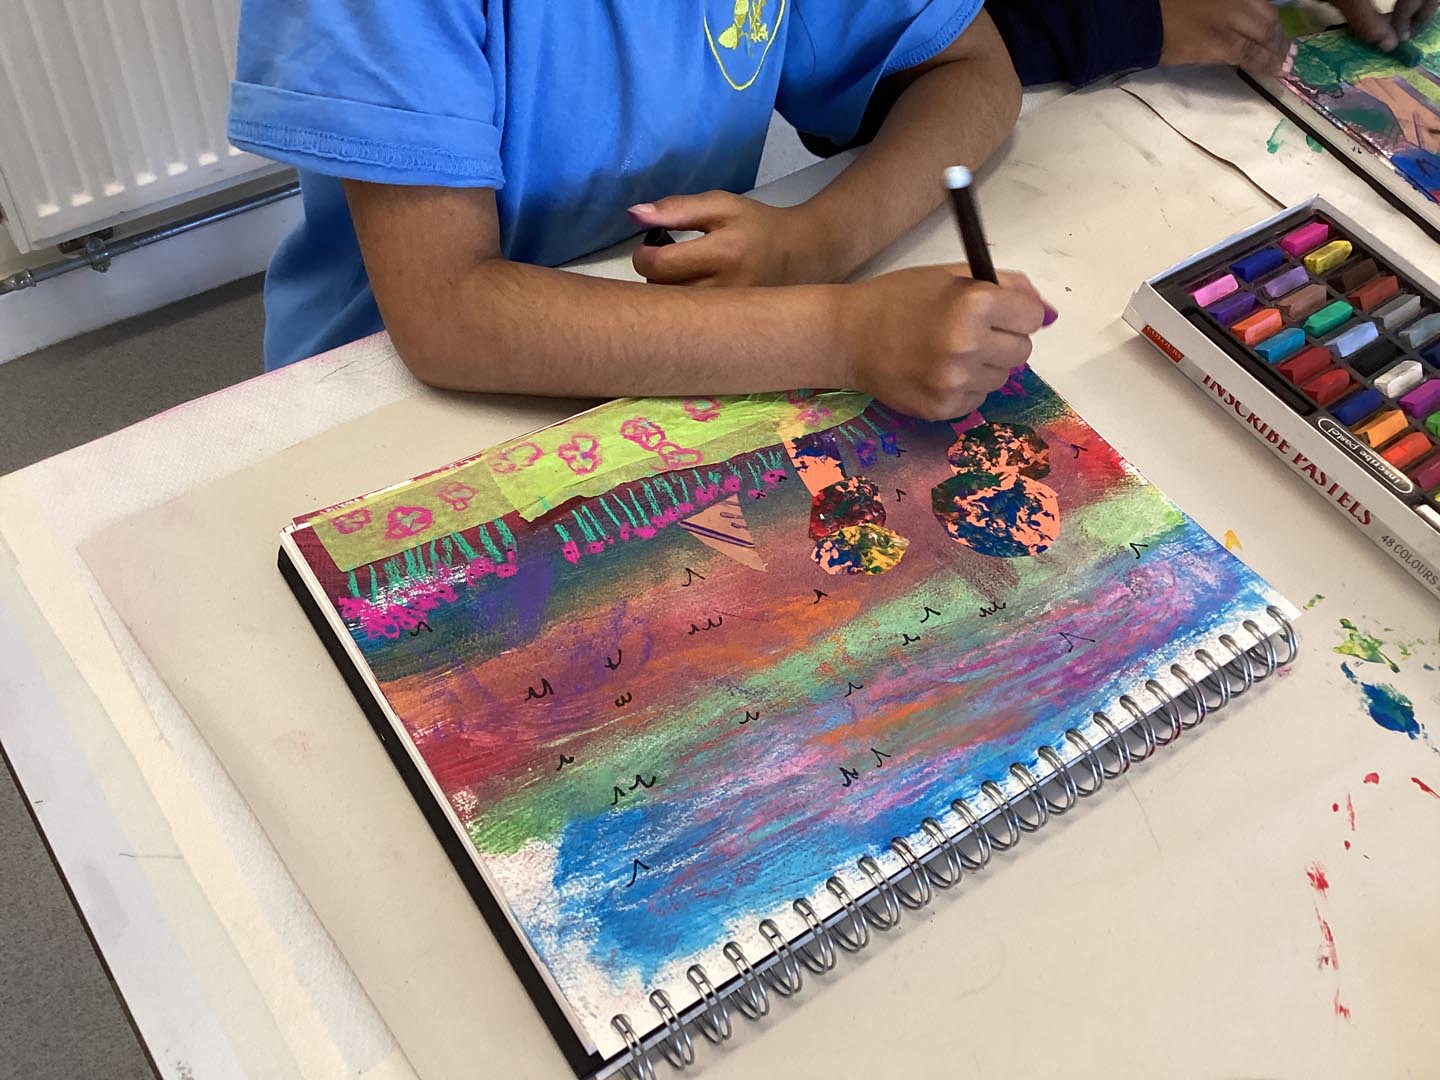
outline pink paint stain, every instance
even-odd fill
[[[1363,779],[1363,784],[1371,784],[1378,785],[1380,782],[1380,778],[1378,772],[1370,772],[1365,775]]]
[[[1334,937],[1328,922],[1319,912],[1317,906],[1316,915],[1322,938],[1322,944],[1317,953],[1317,968],[1329,967],[1338,972],[1338,957]]]
[[[1440,798],[1440,793],[1418,778],[1412,776],[1411,779],[1414,784],[1418,786],[1420,790],[1439,800]]]
[[[1351,1012],[1350,1008],[1341,1002],[1338,988],[1334,998],[1334,1009],[1335,1015],[1343,1018],[1349,1020],[1351,1016]]]
[[[1312,888],[1323,897],[1328,895],[1329,883],[1322,865],[1317,861],[1310,864],[1306,870],[1307,877]]]
[[[1355,811],[1351,797],[1347,792],[1346,804],[1346,808],[1349,827],[1353,833],[1355,830]]]

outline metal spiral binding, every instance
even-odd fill
[[[1155,707],[1147,710],[1129,694],[1118,699],[1130,719],[1118,723],[1104,712],[1093,713],[1093,722],[1106,738],[1096,744],[1074,727],[1063,734],[1079,756],[1068,765],[1052,746],[1039,747],[1036,757],[1050,770],[1042,775],[1020,762],[1011,764],[1008,773],[1023,789],[1012,798],[993,780],[980,784],[980,792],[992,807],[982,813],[961,797],[949,807],[965,824],[952,834],[933,816],[919,822],[934,846],[922,856],[902,837],[892,839],[889,846],[904,868],[889,877],[870,854],[855,864],[873,887],[857,901],[839,877],[830,877],[825,887],[840,905],[838,913],[823,919],[808,899],[796,899],[791,906],[808,930],[792,942],[771,918],[757,926],[772,950],[772,957],[753,966],[738,943],[730,940],[721,951],[735,969],[718,991],[702,965],[693,964],[685,972],[701,1001],[681,1016],[663,991],[653,990],[648,997],[659,1018],[659,1029],[643,1041],[625,1013],[612,1017],[611,1026],[624,1039],[629,1055],[619,1071],[632,1080],[656,1080],[655,1053],[680,1071],[696,1060],[691,1027],[717,1046],[732,1037],[731,1003],[750,1020],[759,1020],[770,1011],[769,990],[786,999],[802,990],[805,970],[820,975],[834,968],[840,952],[857,952],[869,945],[871,928],[883,933],[899,925],[904,911],[925,908],[937,892],[958,885],[966,873],[985,869],[996,851],[1006,851],[1101,788],[1179,737],[1294,660],[1299,648],[1294,628],[1280,608],[1266,608],[1281,629],[1269,636],[1251,619],[1241,625],[1256,643],[1246,646],[1227,633],[1216,640],[1230,657],[1222,662],[1202,647],[1193,654],[1206,671],[1198,680],[1177,663],[1168,670],[1185,688],[1178,700],[1153,678],[1145,683],[1141,700],[1153,699]]]

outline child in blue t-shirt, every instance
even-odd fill
[[[410,370],[433,385],[467,390],[577,396],[722,394],[803,387],[858,387],[913,415],[963,416],[1029,356],[1032,334],[1055,316],[1023,276],[1004,275],[999,286],[973,282],[956,266],[919,268],[836,285],[940,203],[943,166],[982,163],[1007,135],[1018,113],[1020,88],[1004,45],[978,0],[567,0],[531,4],[493,0],[244,0],[229,129],[234,144],[300,168],[306,220],[279,248],[266,281],[268,366],[290,363],[386,327]],[[735,194],[752,187],[772,110],[822,139],[848,141],[881,86],[893,103],[872,144],[823,191],[796,208],[773,209]],[[654,226],[703,232],[698,240],[636,250],[634,265],[649,284],[598,279],[552,268]]]

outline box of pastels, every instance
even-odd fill
[[[1125,318],[1223,408],[1440,597],[1440,289],[1400,256],[1318,197],[1242,232],[1156,276],[1138,290]]]

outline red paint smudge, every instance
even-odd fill
[[[1322,865],[1317,861],[1310,864],[1306,870],[1306,874],[1312,888],[1322,897],[1328,895],[1329,883]]]
[[[1351,831],[1355,831],[1355,812],[1351,796],[1347,792],[1346,808],[1349,826]]]
[[[1348,840],[1344,840],[1344,847],[1347,851],[1351,849],[1351,842]]]
[[[1337,812],[1338,814],[1339,808],[1339,803],[1332,803],[1332,812]]]
[[[1341,1002],[1338,989],[1337,989],[1334,999],[1334,1009],[1335,1015],[1343,1018],[1349,1020],[1351,1016],[1351,1012],[1350,1008]]]
[[[1440,793],[1418,778],[1412,776],[1412,782],[1418,786],[1423,792],[1427,793],[1433,797],[1440,799]]]
[[[1378,772],[1368,772],[1363,779],[1363,783],[1368,784],[1372,784],[1379,785],[1380,779]]]
[[[1316,914],[1322,937],[1322,944],[1317,954],[1317,967],[1322,968],[1328,966],[1334,970],[1338,971],[1338,956],[1332,931],[1328,923],[1316,907]]]

